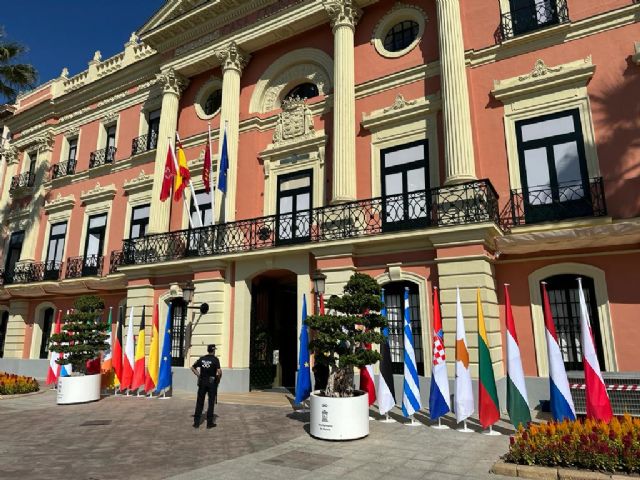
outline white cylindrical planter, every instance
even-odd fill
[[[61,405],[66,404],[86,403],[99,400],[101,389],[101,374],[78,376],[63,377],[59,378],[57,390],[57,404]]]
[[[327,440],[352,440],[366,437],[369,433],[369,412],[368,397],[364,392],[356,391],[356,396],[352,397],[339,398],[319,396],[316,391],[311,393],[310,403],[311,417],[310,431],[311,435],[317,438]]]

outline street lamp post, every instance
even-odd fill
[[[199,310],[201,314],[205,314],[209,312],[209,307],[208,303],[203,303],[198,307],[190,307],[189,305],[193,299],[195,288],[193,282],[189,280],[182,288],[183,298],[187,309],[195,309]]]
[[[316,310],[316,314],[323,314],[323,297],[325,290],[326,277],[323,273],[317,270],[310,276],[314,283],[314,287]]]

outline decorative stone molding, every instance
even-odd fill
[[[379,54],[388,58],[397,58],[406,54],[413,50],[419,43],[423,36],[428,18],[426,12],[417,5],[405,4],[401,2],[397,2],[381,20],[377,24],[373,31],[371,42],[374,46]],[[384,46],[384,39],[389,30],[395,25],[406,20],[415,21],[418,25],[418,33],[415,40],[405,48],[396,52],[386,50]]]
[[[311,136],[315,136],[313,119],[311,110],[308,107],[303,99],[297,97],[292,99],[283,101],[282,105],[283,111],[278,115],[273,140],[274,145],[294,140],[301,137],[303,138]]]
[[[323,5],[330,19],[331,25],[333,30],[339,27],[344,26],[348,27],[354,30],[363,13],[362,11],[353,0],[324,0]]]
[[[230,69],[236,70],[241,73],[248,63],[251,57],[251,56],[239,47],[235,41],[231,41],[228,46],[214,53],[215,55],[221,63],[221,66],[223,71]]]
[[[19,154],[17,149],[14,145],[10,144],[6,144],[4,147],[0,147],[0,155],[6,160],[7,164],[11,165],[18,162],[18,156]]]
[[[71,127],[64,132],[64,135],[69,138],[75,137],[79,135],[80,127],[78,126],[74,126],[72,127]]]
[[[373,111],[368,114],[363,114],[362,127],[372,131],[376,131],[382,128],[387,128],[393,125],[405,123],[423,117],[428,114],[437,112],[441,108],[442,102],[439,94],[412,100],[406,100],[402,94],[398,94],[395,100],[391,106],[381,109]]]
[[[632,55],[632,60],[635,64],[640,66],[640,40],[639,42],[635,42],[634,46],[635,48],[635,53],[636,54]]]
[[[175,72],[174,68],[170,68],[170,69],[160,74],[157,74],[156,77],[157,82],[161,85],[164,93],[171,93],[175,95],[179,96],[184,89],[188,86],[189,81],[181,75]]]
[[[398,94],[394,102],[391,106],[384,109],[382,113],[387,113],[391,111],[395,111],[400,110],[409,106],[417,104],[417,100],[413,100],[407,101],[402,94]]]
[[[49,152],[53,151],[54,144],[54,140],[53,136],[50,132],[42,135],[36,138],[37,147],[39,151]]]
[[[114,184],[102,187],[98,181],[95,187],[88,191],[82,191],[80,198],[83,205],[87,205],[111,200],[115,197],[117,189]]]
[[[119,112],[115,111],[110,111],[105,114],[102,119],[102,124],[107,125],[113,123],[117,121],[119,117]]]
[[[75,205],[76,201],[75,196],[72,194],[63,197],[59,192],[57,197],[49,202],[45,203],[44,209],[46,214],[49,215],[56,213],[69,210],[68,211],[72,210]]]
[[[539,95],[541,91],[563,88],[567,88],[571,85],[584,86],[592,77],[595,72],[596,67],[592,62],[592,56],[583,59],[553,67],[548,67],[542,59],[536,61],[533,70],[527,74],[502,80],[495,80],[492,95],[503,102],[517,96]]]
[[[127,195],[132,195],[131,194],[146,190],[151,190],[153,183],[153,175],[145,174],[145,170],[141,170],[138,176],[130,180],[124,182],[123,188]]]

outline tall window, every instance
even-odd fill
[[[78,138],[68,139],[69,146],[69,150],[67,160],[67,174],[73,174],[75,171],[77,152]]]
[[[0,358],[4,358],[4,350],[8,325],[9,317],[9,311],[3,311],[0,317]]]
[[[382,150],[381,155],[382,188],[384,211],[384,225],[386,229],[404,228],[408,225],[425,224],[429,222],[429,208],[430,196],[426,191],[429,184],[428,171],[427,141],[421,141]]]
[[[129,236],[130,239],[133,239],[145,236],[146,235],[149,223],[150,205],[146,205],[138,206],[132,208],[131,222]]]
[[[147,150],[155,149],[157,145],[161,110],[156,110],[149,113],[148,122]]]
[[[27,171],[30,175],[34,173],[37,161],[38,151],[36,150],[28,153],[28,160]]]
[[[12,283],[16,264],[20,258],[25,235],[24,231],[12,232],[5,258],[5,283]]]
[[[211,195],[204,190],[196,191],[196,198],[200,212],[200,220],[198,219],[198,215],[193,198],[191,199],[190,212],[191,220],[194,226],[197,227],[201,224],[204,226],[212,225],[213,221],[213,215],[211,199]]]
[[[574,110],[520,121],[516,123],[516,132],[526,219],[529,223],[590,215],[594,208],[585,199],[589,194],[589,184],[585,152],[579,113],[578,109]]]
[[[309,238],[310,234],[311,220],[312,174],[311,170],[278,176],[277,203],[277,229],[278,235],[277,240],[282,243],[301,241]]]
[[[85,248],[85,252],[83,268],[83,276],[97,275],[101,264],[102,260],[106,229],[107,214],[98,214],[90,217],[88,221]]]
[[[558,275],[546,279],[550,303],[561,353],[567,370],[583,370],[582,360],[583,356],[580,335],[580,309],[578,293],[578,284],[576,275]],[[583,276],[582,284],[591,324],[591,328],[600,365],[603,370],[605,368],[599,319],[595,295],[595,291],[593,279]]]
[[[180,298],[177,298],[172,301],[172,326],[171,330],[172,340],[172,366],[184,367],[185,357],[185,334],[186,306],[184,300]]]
[[[111,163],[114,161],[116,150],[116,135],[117,125],[114,124],[106,128],[106,142],[105,163]]]
[[[542,28],[553,24],[558,23],[557,0],[510,0],[510,8],[514,35],[522,34]]]
[[[44,359],[48,358],[48,346],[50,338],[51,330],[53,324],[54,310],[53,308],[48,308],[43,312],[42,331],[42,335],[39,353],[39,358]]]
[[[51,225],[47,253],[47,258],[45,267],[44,278],[46,280],[56,280],[58,279],[63,260],[65,240],[67,227],[67,222],[61,222],[56,224]]]
[[[386,307],[389,332],[389,343],[394,373],[400,374],[403,373],[404,363],[404,297],[405,287],[409,287],[409,312],[412,330],[417,370],[419,375],[424,375],[424,356],[422,342],[421,322],[420,313],[419,290],[417,285],[409,282],[394,282],[384,285]]]

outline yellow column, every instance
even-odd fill
[[[355,114],[354,46],[354,31],[362,12],[352,0],[324,0],[324,6],[330,18],[334,36],[334,73],[335,81],[334,85],[333,126],[333,179],[332,204],[356,199],[356,169],[355,146],[356,129]]]
[[[161,202],[159,201],[164,175],[165,165],[169,142],[174,141],[177,124],[180,94],[188,84],[188,80],[171,69],[156,76],[163,90],[160,121],[156,151],[152,192],[152,198],[149,225],[149,233],[163,233],[169,230],[171,199]]]
[[[471,126],[470,103],[466,72],[464,47],[459,0],[436,0],[439,36],[441,72],[443,117],[444,121],[445,161],[445,184],[453,184],[476,180],[473,142]]]
[[[243,51],[233,40],[227,47],[216,52],[216,56],[221,63],[223,74],[223,79],[220,132],[219,137],[219,152],[222,152],[223,136],[226,124],[227,146],[229,164],[227,175],[227,191],[223,199],[219,191],[216,204],[219,211],[218,218],[220,222],[227,222],[235,220],[236,212],[237,168],[238,139],[239,135],[240,87],[241,74],[250,59],[250,55]],[[217,167],[220,168],[220,160]]]

